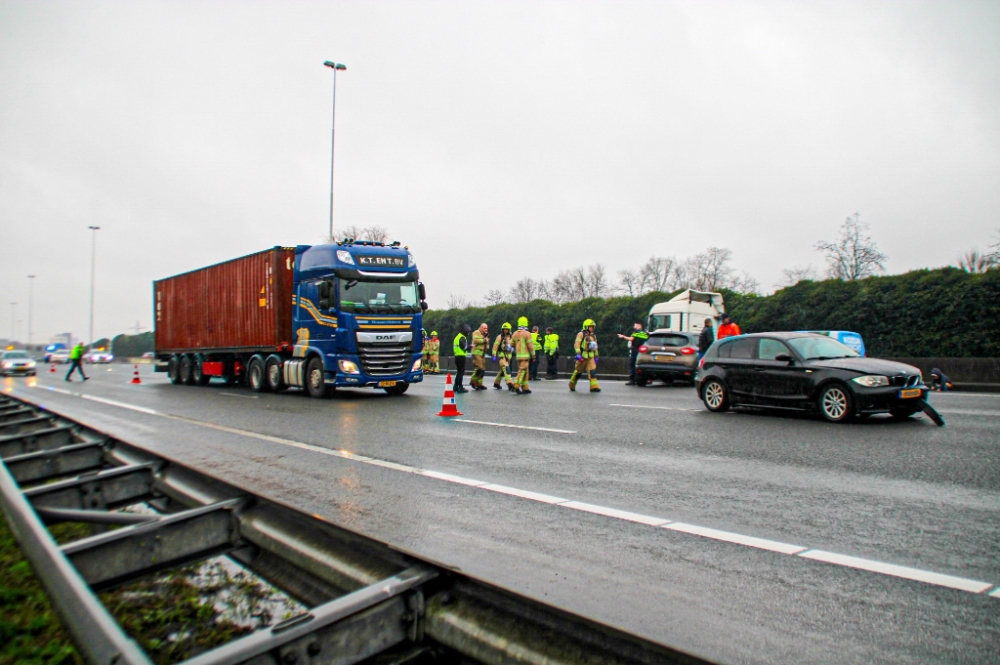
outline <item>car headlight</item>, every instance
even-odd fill
[[[359,374],[360,372],[357,364],[352,361],[348,360],[340,360],[339,363],[340,370],[344,373],[349,374]]]
[[[872,375],[865,375],[852,379],[855,383],[870,388],[888,386],[889,384],[889,380],[886,376]]]
[[[422,360],[420,359],[416,359],[418,360],[415,360],[411,368],[411,372],[415,372],[420,370],[422,366]]]
[[[36,362],[33,360],[32,360],[27,363],[27,367],[32,368],[36,367]]]
[[[337,258],[341,261],[347,264],[355,265],[354,259],[349,251],[345,250],[337,250]]]
[[[14,363],[6,361],[2,363],[2,367],[5,369],[9,369],[14,365],[12,364]]]

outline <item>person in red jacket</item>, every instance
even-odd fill
[[[738,325],[732,322],[730,316],[727,314],[723,314],[721,318],[721,324],[718,329],[717,340],[721,340],[727,337],[741,335],[742,333]]]

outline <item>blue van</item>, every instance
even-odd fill
[[[859,353],[862,357],[866,357],[866,351],[862,336],[858,333],[850,331],[811,330],[795,331],[795,332],[821,334],[833,338]]]

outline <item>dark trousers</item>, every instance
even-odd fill
[[[71,359],[71,365],[67,374],[64,380],[71,380],[71,377],[74,370],[78,370],[81,377],[86,381],[87,378],[83,371],[81,359]]]
[[[631,353],[629,357],[629,380],[634,382],[636,379],[636,365],[638,353]]]
[[[529,369],[529,380],[537,380],[538,368],[540,362],[540,358],[542,353],[541,351],[536,351],[533,355],[530,360]]]
[[[456,371],[455,387],[463,386],[463,380],[466,364],[466,357],[462,356],[457,356],[454,358]]]
[[[558,356],[557,354],[551,354],[547,356],[547,360],[546,373],[548,378],[557,378],[558,372],[558,368],[557,364]]]

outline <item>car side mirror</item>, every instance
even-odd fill
[[[781,361],[791,363],[795,360],[788,353],[782,353],[777,355],[773,358],[777,361]]]

